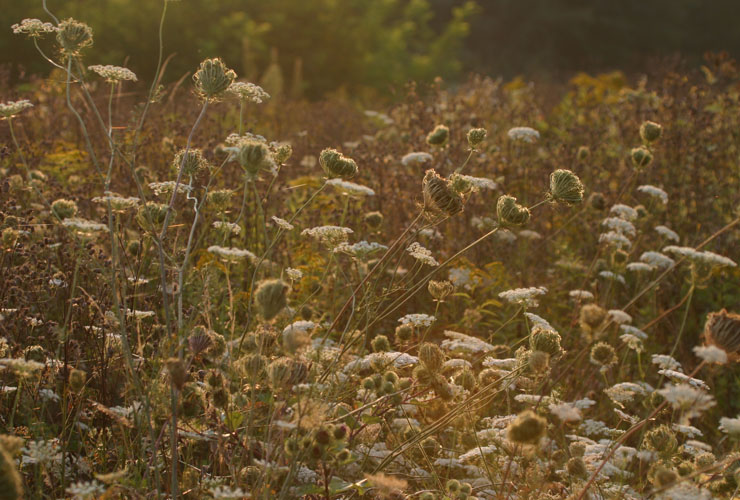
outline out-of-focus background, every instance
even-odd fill
[[[263,84],[272,93],[317,99],[331,93],[352,92],[354,96],[387,96],[408,80],[429,81],[438,75],[450,82],[462,80],[471,72],[511,78],[519,74],[557,81],[569,78],[575,71],[600,72],[618,69],[628,74],[649,71],[666,60],[698,63],[705,51],[725,50],[734,56],[740,55],[739,0],[268,0],[170,0],[163,35],[166,56],[170,56],[165,79],[173,82],[194,69],[203,58],[221,56],[241,77]],[[81,19],[93,27],[96,41],[86,60],[101,64],[127,65],[146,81],[152,77],[156,64],[159,20],[164,0],[48,0],[49,8],[59,16]],[[0,0],[5,29],[0,30],[0,52],[6,68],[2,77],[16,82],[25,75],[48,72],[48,67],[25,38],[13,35],[9,25],[30,16],[49,21],[37,0]],[[50,49],[54,40],[45,40]]]

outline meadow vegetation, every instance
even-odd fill
[[[12,27],[54,68],[49,78],[31,78],[20,92],[3,87],[0,175],[0,499],[37,498],[471,499],[730,499],[740,490],[738,373],[740,313],[740,73],[732,58],[710,54],[701,70],[684,73],[666,71],[631,82],[619,73],[577,76],[566,86],[543,93],[536,84],[477,77],[450,91],[440,79],[429,87],[407,85],[404,99],[385,109],[360,109],[346,101],[277,100],[230,69],[227,60],[205,59],[188,79],[161,86],[162,49],[153,81],[143,82],[127,68],[97,65],[85,55],[95,36],[83,21],[54,19],[50,23],[27,19]]]

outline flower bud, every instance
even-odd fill
[[[447,180],[437,174],[434,169],[428,169],[425,174],[422,185],[424,200],[424,209],[431,212],[435,212],[445,214],[451,217],[455,215],[463,210],[463,202],[462,198],[449,184]]]
[[[605,368],[617,363],[617,357],[614,348],[605,342],[599,342],[592,347],[590,356],[591,362],[604,368]]]
[[[568,461],[566,465],[566,469],[569,475],[579,478],[585,478],[588,472],[585,463],[581,457],[573,457]]]
[[[86,382],[87,375],[85,371],[77,369],[72,369],[69,374],[69,384],[70,388],[73,392],[78,393],[82,391]]]
[[[533,351],[542,351],[552,356],[556,356],[562,354],[562,349],[560,344],[561,338],[559,334],[555,331],[535,326],[532,330],[530,338],[530,345]]]
[[[390,351],[391,346],[388,338],[384,335],[378,335],[371,341],[372,348],[374,352],[385,352]]]
[[[580,161],[585,161],[590,155],[590,149],[586,146],[580,146],[577,151],[576,158]]]
[[[364,221],[370,229],[376,230],[379,229],[383,221],[384,217],[382,213],[378,211],[372,211],[374,212],[369,212],[364,215]]]
[[[51,209],[53,214],[57,217],[62,220],[73,217],[77,214],[78,209],[77,205],[74,201],[65,199],[58,199],[51,204]]]

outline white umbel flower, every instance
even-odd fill
[[[730,435],[735,436],[740,436],[740,417],[733,418],[723,417],[720,420],[720,424],[719,428],[724,432]]]
[[[364,196],[375,196],[375,191],[368,187],[338,178],[334,178],[326,181],[326,184],[337,188],[346,194]]]
[[[611,207],[610,212],[618,217],[631,222],[637,219],[638,215],[637,211],[633,208],[624,204],[616,204]]]
[[[651,196],[659,199],[663,204],[667,204],[668,200],[668,194],[662,189],[652,185],[642,185],[637,188],[638,192],[639,191],[647,194]]]
[[[707,363],[722,364],[726,364],[728,361],[727,353],[723,350],[713,345],[707,346],[695,346],[693,350],[697,356]]]
[[[498,296],[510,303],[517,304],[527,307],[537,307],[538,303],[536,297],[540,295],[543,295],[548,292],[546,287],[528,287],[526,288],[518,288],[504,291],[499,293]]]
[[[25,100],[11,101],[0,103],[0,117],[4,118],[8,118],[21,112],[26,109],[33,107],[33,105],[29,100]]]
[[[414,242],[405,250],[418,261],[423,264],[425,264],[434,267],[440,265],[437,261],[432,255],[431,251],[419,244],[418,242]]]
[[[530,143],[535,143],[540,137],[540,133],[536,130],[530,127],[527,127],[514,127],[508,130],[507,134],[510,139],[516,141]]]
[[[92,65],[87,68],[100,76],[110,83],[116,83],[122,81],[137,81],[137,77],[134,72],[124,67],[109,65]]]
[[[675,242],[679,242],[680,238],[677,233],[666,226],[662,225],[655,226],[655,231],[662,236],[667,239]]]
[[[233,262],[245,259],[249,260],[250,262],[257,260],[257,256],[248,250],[230,247],[225,247],[214,245],[207,248],[207,251],[224,260]]]
[[[401,162],[404,166],[415,165],[422,165],[430,162],[434,159],[431,154],[424,152],[412,152],[407,154],[402,157]]]

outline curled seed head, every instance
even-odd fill
[[[507,431],[508,439],[514,443],[523,444],[536,444],[545,434],[547,427],[545,419],[528,410],[518,415],[516,419],[510,424]]]
[[[208,100],[216,100],[223,95],[236,78],[236,73],[232,70],[227,68],[223,61],[218,57],[213,59],[207,59],[202,62],[193,77],[196,92],[202,98]]]
[[[526,224],[529,220],[531,215],[529,209],[519,204],[514,196],[507,195],[502,195],[497,202],[497,215],[499,222],[502,226],[520,226]]]
[[[455,191],[447,180],[437,174],[432,168],[426,171],[423,181],[424,209],[433,213],[442,213],[452,217],[463,210],[463,198]]]
[[[663,127],[659,124],[655,122],[651,121],[644,121],[640,127],[640,135],[643,141],[647,143],[653,142],[659,139],[662,135]]]
[[[578,176],[569,170],[563,169],[558,169],[551,173],[550,178],[550,196],[553,201],[560,202],[570,206],[581,203],[584,195],[584,187]]]
[[[426,139],[428,144],[438,146],[442,146],[448,141],[449,137],[449,129],[446,125],[438,125],[428,134]]]

